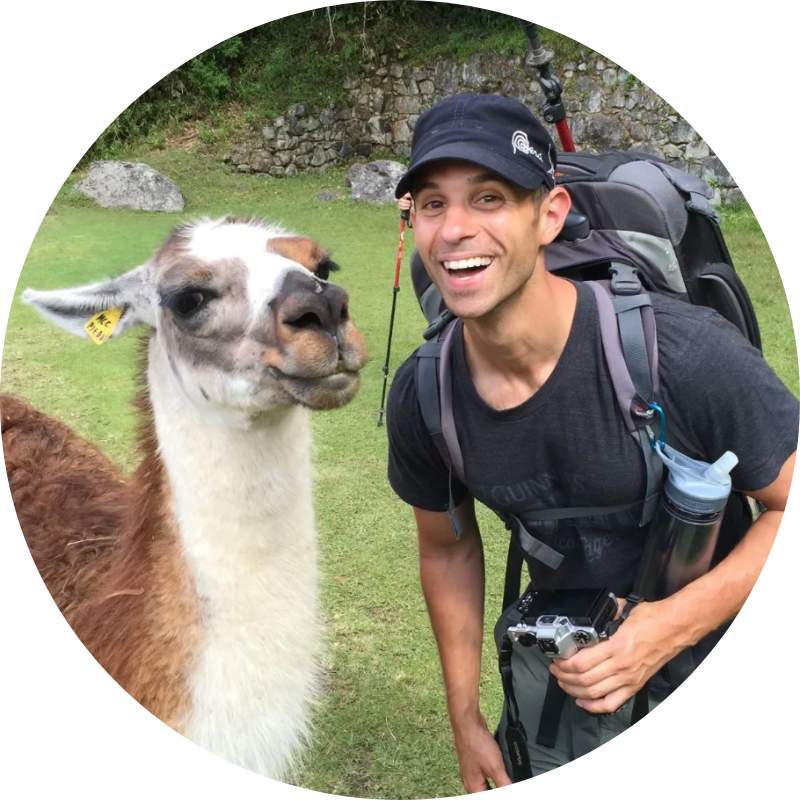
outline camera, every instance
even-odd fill
[[[549,658],[568,658],[582,648],[593,645],[608,637],[608,625],[614,618],[618,608],[616,596],[606,589],[536,591],[529,587],[518,603],[516,611],[520,621],[508,628],[508,635],[512,642],[528,647],[535,645]]]

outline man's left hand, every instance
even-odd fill
[[[575,698],[578,706],[590,713],[613,713],[638,692],[650,677],[683,648],[676,641],[676,632],[666,619],[661,603],[643,603],[632,609],[629,617],[610,638],[594,646],[584,648],[568,659],[554,659],[550,669],[564,691]]]

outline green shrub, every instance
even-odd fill
[[[143,142],[162,143],[164,133],[193,120],[205,122],[200,139],[210,144],[216,137],[207,124],[218,127],[212,118],[228,105],[240,106],[244,123],[254,125],[300,101],[312,107],[345,100],[344,80],[383,53],[412,64],[424,64],[441,57],[465,59],[482,52],[525,54],[527,44],[517,18],[467,6],[406,0],[385,2],[358,2],[296,14],[245,31],[220,43],[178,67],[136,99],[100,136],[81,161],[85,162]],[[541,28],[541,40],[555,51],[558,63],[581,57],[581,45],[559,34]]]

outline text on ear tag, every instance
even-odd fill
[[[123,313],[123,308],[110,308],[95,315],[84,325],[84,329],[92,340],[99,345],[104,343],[112,336],[113,332],[120,320]]]

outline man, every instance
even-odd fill
[[[547,273],[544,248],[558,236],[571,203],[568,192],[555,184],[555,148],[545,129],[521,103],[490,95],[461,95],[445,99],[421,116],[416,126],[409,171],[397,186],[396,197],[412,192],[416,247],[448,307],[464,322],[452,350],[453,412],[464,459],[466,486],[452,480],[421,418],[412,356],[397,372],[390,394],[387,417],[390,445],[389,480],[396,493],[412,506],[418,528],[421,581],[441,661],[462,782],[468,792],[509,784],[510,764],[504,735],[496,742],[480,712],[479,696],[484,598],[483,552],[473,501],[519,517],[544,508],[619,506],[644,498],[645,472],[642,454],[623,423],[600,343],[597,306],[590,288]],[[630,700],[647,682],[658,702],[657,675],[663,664],[688,647],[699,662],[746,600],[763,566],[778,529],[790,486],[798,435],[798,403],[737,330],[709,310],[653,295],[663,401],[669,420],[681,420],[711,462],[728,449],[740,458],[732,474],[734,486],[767,507],[740,542],[723,532],[718,562],[711,571],[664,601],[638,604],[614,636],[565,660],[548,661],[536,648],[514,648],[514,681],[534,776],[576,758],[625,729],[630,721]],[[536,528],[537,537],[565,556],[555,572],[533,561],[528,566],[536,588],[608,588],[621,598],[630,593],[645,541],[636,512],[562,522]],[[553,747],[536,744],[535,735],[551,673],[567,695]],[[446,511],[451,489],[463,531],[457,540]]]

